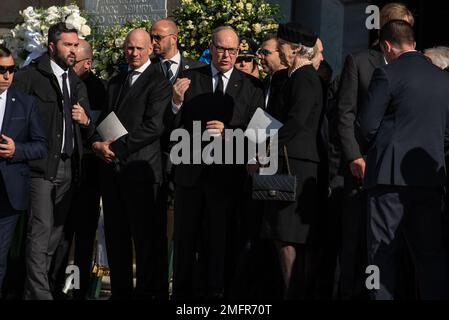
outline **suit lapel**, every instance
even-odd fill
[[[369,60],[371,64],[374,68],[375,69],[384,65],[385,65],[385,61],[384,57],[382,53],[372,49],[371,48],[370,53]]]
[[[240,73],[234,68],[232,72],[225,91],[225,94],[230,96],[235,99],[236,98],[241,86],[242,77]]]
[[[195,86],[198,90],[197,92],[207,93],[211,93],[213,92],[213,88],[212,83],[213,85],[212,78],[212,74],[210,66],[209,66],[203,70],[205,71],[201,73],[201,78],[200,76],[199,81]]]
[[[14,110],[15,110],[16,98],[14,94],[11,90],[8,90],[6,97],[6,101],[4,117],[2,125],[2,133],[3,133],[13,138],[9,132],[9,128],[11,123]]]
[[[147,78],[149,77],[150,73],[151,65],[149,65],[145,70],[137,79],[134,83],[127,91],[121,101],[120,105],[117,106],[117,111],[121,110],[128,100],[134,96],[136,92],[143,92],[145,89],[145,85],[147,85]],[[125,84],[124,82],[128,80],[126,76],[121,83],[122,83],[122,89]]]

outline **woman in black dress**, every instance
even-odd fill
[[[276,101],[269,106],[268,112],[283,123],[283,127],[278,132],[278,173],[287,174],[287,161],[283,150],[286,146],[291,174],[295,175],[297,180],[297,195],[296,202],[266,201],[265,205],[263,227],[263,235],[275,241],[285,285],[284,297],[289,298],[305,297],[308,283],[307,269],[310,268],[308,249],[313,237],[313,228],[316,217],[317,197],[317,173],[320,160],[318,152],[317,142],[323,100],[320,80],[311,60],[314,54],[314,46],[318,37],[298,23],[279,24],[278,36],[281,59],[288,65],[287,75],[288,79]]]

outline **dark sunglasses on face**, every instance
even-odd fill
[[[4,73],[9,72],[9,74],[11,74],[17,72],[18,68],[14,65],[10,66],[0,66],[0,74],[6,74]]]
[[[175,35],[172,33],[170,34],[165,35],[151,34],[151,37],[154,41],[159,42],[164,38],[171,35]]]
[[[273,52],[277,52],[278,50],[271,51],[267,49],[260,49],[256,52],[261,55],[267,56],[273,53]]]
[[[239,63],[244,62],[249,63],[253,61],[253,58],[251,57],[239,57],[236,59],[236,63]]]

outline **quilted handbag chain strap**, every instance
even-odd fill
[[[288,158],[288,154],[286,145],[283,146],[284,151],[284,155],[287,167],[288,173],[288,175],[292,176],[289,162]],[[267,154],[270,155],[270,151],[271,151],[270,147],[271,145],[271,141],[268,146],[268,150]]]

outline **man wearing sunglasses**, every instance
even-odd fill
[[[257,53],[263,70],[267,75],[263,81],[265,90],[265,104],[268,108],[269,101],[275,101],[276,94],[281,92],[282,87],[288,78],[287,75],[287,67],[281,60],[279,55],[277,34],[274,33],[266,35]],[[283,70],[283,72],[277,72]],[[274,76],[276,72],[276,76]]]
[[[196,295],[207,298],[219,298],[228,295],[229,284],[232,276],[235,255],[239,253],[231,243],[236,237],[233,228],[237,220],[238,204],[243,203],[246,169],[244,164],[216,164],[208,165],[203,162],[194,165],[190,156],[189,161],[176,166],[175,173],[174,265],[173,295],[175,299],[189,298]],[[263,87],[259,80],[234,68],[239,51],[239,38],[235,30],[227,25],[214,30],[209,48],[212,56],[210,65],[185,72],[183,78],[178,78],[173,87],[172,111],[176,114],[175,124],[187,130],[192,140],[194,135],[194,121],[201,121],[201,132],[207,132],[216,139],[222,139],[225,128],[238,129],[245,129],[257,107],[263,107]],[[202,271],[202,285],[198,292],[194,291],[194,278],[196,263],[196,257],[198,250]],[[194,148],[193,153],[203,151]]]
[[[256,49],[257,45],[252,39],[245,37],[241,37],[239,47],[239,54],[236,61],[235,67],[239,70],[246,73],[251,75],[259,79],[259,71],[257,61],[255,60],[256,56]]]
[[[159,71],[169,80],[170,84],[174,84],[177,78],[181,76],[184,71],[195,68],[201,67],[205,64],[183,56],[178,47],[178,29],[174,21],[167,18],[155,21],[152,25],[150,34],[152,41],[154,57],[151,61],[155,64]],[[172,166],[169,156],[171,144],[170,141],[170,134],[173,128],[173,115],[169,107],[164,117],[164,124],[165,128],[161,140],[164,181],[162,189],[164,193],[163,197],[168,208],[165,211],[169,210],[170,218],[173,211],[174,186]],[[174,219],[168,218],[169,223]],[[168,230],[172,230],[171,224]]]
[[[30,172],[27,162],[44,157],[47,152],[47,142],[36,102],[31,96],[27,95],[16,89],[10,87],[17,70],[11,53],[7,48],[0,45],[0,168],[0,298],[2,285],[6,270],[7,256],[17,221],[22,213],[28,208],[29,198],[29,182]]]

